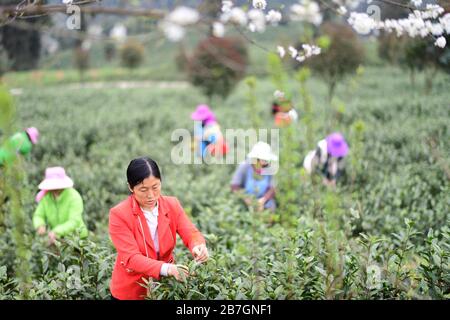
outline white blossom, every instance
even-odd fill
[[[265,31],[266,23],[265,17],[263,12],[260,10],[255,9],[251,9],[248,13],[248,17],[249,21],[250,21],[249,26],[250,31],[254,32],[256,31],[261,33]]]
[[[81,46],[81,47],[84,51],[88,51],[90,50],[92,46],[92,42],[91,41],[87,39],[88,40],[83,40]]]
[[[289,46],[288,50],[292,58],[296,58],[298,54],[298,50],[295,48],[291,46]]]
[[[319,55],[321,52],[321,48],[320,48],[316,46],[307,44],[303,44],[302,47],[303,48],[305,57],[308,58],[314,55]]]
[[[121,42],[124,41],[127,35],[127,30],[125,26],[122,24],[118,23],[114,25],[110,32],[110,37],[117,41]]]
[[[272,25],[276,25],[280,22],[282,18],[282,14],[278,11],[274,10],[270,10],[266,16],[266,21]]]
[[[233,5],[232,1],[227,0],[223,0],[222,2],[222,6],[221,10],[223,13],[227,13],[228,12],[232,10],[230,9],[234,6]]]
[[[280,99],[285,97],[285,93],[279,90],[276,90],[273,95],[274,95],[275,100],[276,99]]]
[[[102,35],[103,29],[101,25],[97,24],[92,24],[94,25],[89,25],[87,32],[89,36],[98,37]]]
[[[177,24],[176,24],[166,21],[163,20],[159,25],[166,37],[168,39],[173,42],[177,42],[181,40],[184,37],[185,33],[185,28]]]
[[[299,56],[295,57],[295,60],[301,63],[302,61],[303,63],[306,59],[306,56],[302,55],[297,55]]]
[[[422,0],[411,0],[411,3],[416,7],[420,7],[422,4]]]
[[[237,7],[233,7],[230,11],[222,14],[220,20],[224,23],[230,22],[238,25],[243,26],[247,25],[247,14],[242,9]]]
[[[436,36],[440,36],[444,33],[444,29],[442,25],[437,23],[432,23],[430,22],[428,26],[428,29],[432,35]]]
[[[294,4],[291,8],[291,19],[295,21],[303,21],[311,23],[315,25],[321,25],[323,18],[320,9],[319,5],[314,1],[306,0],[301,0],[298,4]]]
[[[435,19],[437,18],[445,11],[441,6],[433,4],[427,4],[426,8],[426,12],[422,14],[422,17],[425,19],[431,18]]]
[[[216,37],[223,37],[225,33],[225,28],[223,24],[219,22],[214,22],[213,25],[213,35]]]
[[[321,49],[315,45],[303,44],[300,51],[295,48],[296,47],[290,46],[289,46],[288,50],[291,57],[300,63],[305,61],[306,59],[316,55],[319,55],[321,53]]]
[[[285,47],[279,46],[277,46],[277,51],[280,57],[283,58],[285,56],[286,52],[284,48]]]
[[[347,14],[348,11],[346,7],[344,6],[340,6],[337,11],[338,11],[339,14],[343,15]]]
[[[450,13],[447,13],[441,18],[439,20],[442,26],[447,34],[450,34]]]
[[[358,13],[352,12],[348,20],[349,23],[359,34],[366,35],[376,28],[377,24],[375,20],[365,13]]]
[[[195,10],[191,8],[183,6],[180,6],[175,9],[170,13],[168,15],[165,19],[169,22],[180,26],[185,26],[197,23],[199,19],[199,13]]]
[[[253,6],[255,9],[259,9],[264,10],[266,8],[267,4],[268,3],[264,0],[253,0]]]
[[[446,39],[442,36],[438,38],[435,42],[435,46],[442,48],[445,48],[446,44]]]

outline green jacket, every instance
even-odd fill
[[[34,213],[33,220],[33,224],[36,229],[42,226],[48,226],[58,237],[63,237],[74,232],[78,232],[81,238],[87,237],[88,231],[83,221],[82,215],[83,213],[83,201],[79,193],[73,188],[69,188],[63,190],[56,200],[51,192],[49,192],[41,199]]]
[[[19,132],[10,137],[2,146],[0,149],[0,165],[7,164],[11,164],[15,159],[18,153],[23,154],[21,155],[26,155],[30,153],[32,148],[32,144],[26,132],[22,131],[24,132]]]

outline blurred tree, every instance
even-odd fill
[[[109,62],[111,62],[115,56],[116,54],[116,47],[114,43],[112,42],[105,42],[104,47],[104,52],[105,60]]]
[[[384,60],[391,64],[399,64],[404,52],[404,48],[408,40],[408,36],[403,36],[399,37],[394,33],[383,33],[378,37],[378,55]]]
[[[198,9],[202,16],[203,16],[212,20],[209,24],[209,35],[212,36],[213,34],[213,21],[218,18],[221,12],[222,2],[222,0],[212,0],[208,1],[203,1],[199,4]]]
[[[310,59],[307,64],[327,82],[329,89],[329,100],[331,101],[338,83],[348,75],[356,72],[357,68],[364,62],[364,49],[357,35],[350,26],[332,22],[327,22],[321,27],[321,32],[329,38],[329,45],[323,49],[321,54]]]
[[[47,15],[43,17],[39,17],[23,19],[20,20],[21,26],[15,25],[14,22],[4,25],[0,30],[1,42],[7,53],[10,64],[11,70],[27,70],[37,68],[40,56],[41,48],[41,41],[40,37],[39,26],[50,23],[50,19]],[[18,5],[19,1],[15,0],[0,0],[0,5]],[[39,3],[46,4],[47,0],[38,0]]]
[[[213,96],[219,96],[225,99],[235,86],[245,75],[248,62],[248,57],[247,50],[243,41],[238,38],[228,38],[209,37],[199,43],[194,52],[193,56],[188,59],[187,71],[189,79],[193,85],[200,87],[210,100]]]
[[[433,87],[433,81],[437,72],[440,70],[445,72],[450,73],[450,50],[448,47],[444,48],[439,48],[427,39],[407,39],[403,49],[403,53],[399,63],[411,71],[413,82],[414,80],[414,76],[417,71],[424,71],[425,75],[425,93],[429,94]],[[450,40],[450,35],[446,36],[447,44]]]
[[[74,48],[74,64],[75,66],[78,70],[80,75],[81,80],[83,80],[84,73],[89,67],[89,50],[84,48],[81,46]]]

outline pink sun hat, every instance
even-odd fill
[[[45,172],[45,179],[39,184],[38,188],[41,190],[53,190],[64,189],[73,187],[74,184],[72,179],[66,175],[64,168],[60,167],[48,167]]]
[[[208,105],[204,104],[199,104],[201,105],[198,105],[195,111],[191,115],[191,119],[196,121],[200,121],[211,122],[216,121],[216,118],[214,114],[211,110]]]
[[[329,154],[334,157],[343,157],[347,155],[349,150],[349,148],[346,141],[341,133],[332,133],[326,137],[327,146],[327,150]]]
[[[30,127],[25,130],[29,137],[32,143],[32,144],[36,144],[38,141],[39,137],[39,133],[38,129],[34,127]]]

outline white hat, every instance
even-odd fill
[[[278,157],[272,153],[270,145],[264,142],[259,141],[255,144],[252,149],[250,153],[248,154],[248,158],[265,160],[266,161],[274,161],[278,160]]]

